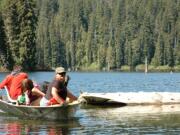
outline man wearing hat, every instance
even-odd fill
[[[54,80],[50,83],[47,91],[45,96],[41,99],[40,104],[40,106],[46,106],[56,104],[62,104],[66,103],[67,96],[68,97],[70,102],[77,100],[77,97],[76,97],[68,90],[66,86],[67,86],[65,82],[66,78],[66,72],[64,68],[63,67],[59,67],[57,68],[56,68],[55,72],[56,74]]]

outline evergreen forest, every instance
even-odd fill
[[[0,70],[12,70],[14,65],[21,65],[23,69],[28,71],[37,70],[51,70],[58,66],[62,66],[73,71],[107,71],[111,70],[126,71],[139,71],[144,70],[146,60],[147,62],[149,70],[160,71],[180,71],[180,0],[0,0]]]

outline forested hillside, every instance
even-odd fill
[[[60,65],[72,70],[136,70],[144,68],[145,57],[150,69],[159,69],[164,67],[167,69],[180,71],[180,0],[27,0],[0,0],[0,53],[0,66],[10,70],[14,64],[20,64],[25,70],[51,69]]]

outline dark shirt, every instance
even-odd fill
[[[49,85],[48,89],[46,93],[45,98],[49,100],[50,99],[52,98],[52,93],[51,95],[52,87],[55,87],[58,91],[58,95],[65,100],[66,100],[67,94],[67,89],[64,85],[64,83],[58,80],[53,80]]]
[[[40,89],[43,93],[47,94],[46,93],[48,89],[48,85],[49,87],[50,82],[46,81],[43,81],[43,82],[39,84]]]

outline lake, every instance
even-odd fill
[[[122,107],[110,107],[100,106],[102,107],[87,105],[80,105],[78,109],[76,115],[75,113],[76,118],[70,121],[57,121],[37,120],[33,120],[29,119],[10,116],[0,112],[0,134],[60,134],[64,135],[73,134],[86,134],[90,135],[95,134],[105,134],[109,135],[120,134],[158,134],[156,135],[165,134],[180,134],[180,105],[175,105],[153,106],[144,106]],[[91,73],[85,72],[69,72],[71,79],[69,83],[69,89],[78,97],[81,91],[88,92],[136,92],[140,91],[149,92],[155,91],[168,92],[180,92],[180,73],[150,73],[146,74],[142,73],[138,73],[102,72],[95,72]],[[29,74],[31,79],[35,80],[36,82],[51,81],[54,75],[54,72],[34,72]],[[8,74],[6,73],[0,73],[0,81]]]

